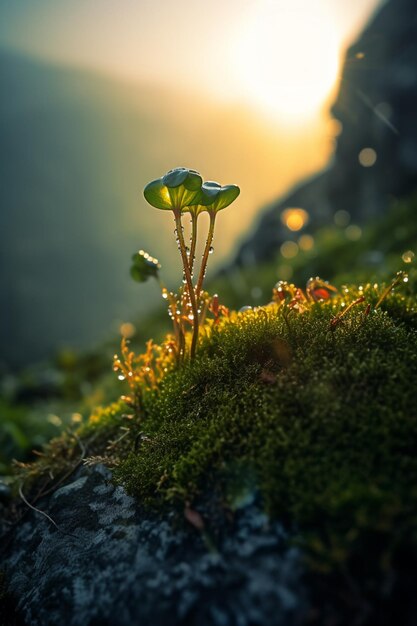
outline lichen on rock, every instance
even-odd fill
[[[82,468],[69,484],[65,485],[40,504],[59,526],[59,531],[43,516],[32,512],[18,528],[3,563],[9,585],[9,591],[17,600],[17,611],[27,625],[64,624],[71,626],[85,626],[89,624],[108,624],[114,626],[127,626],[134,623],[162,625],[185,624],[223,626],[265,624],[283,625],[297,624],[306,607],[305,589],[301,582],[302,568],[299,549],[287,545],[287,537],[279,523],[271,523],[255,503],[243,509],[213,545],[209,549],[202,536],[192,529],[175,527],[172,515],[162,516],[149,515],[119,486],[112,484],[110,471],[97,465],[92,469]]]

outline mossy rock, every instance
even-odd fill
[[[409,608],[411,574],[417,563],[417,407],[414,399],[417,380],[417,302],[408,285],[403,283],[376,308],[384,286],[370,284],[358,287],[345,287],[343,293],[325,302],[310,303],[303,314],[275,304],[239,313],[206,325],[195,361],[167,371],[157,387],[144,393],[142,414],[132,418],[126,405],[120,402],[94,415],[75,435],[52,445],[72,449],[65,454],[70,464],[78,457],[80,440],[102,459],[108,455],[114,478],[143,506],[164,516],[166,511],[203,510],[205,527],[213,536],[222,531],[217,522],[253,501],[261,502],[268,517],[284,523],[294,543],[302,547],[314,591],[319,594],[322,585],[332,593],[342,584],[345,592],[330,602],[351,612],[379,605],[391,616],[402,594]],[[34,476],[49,468],[51,453],[39,461]],[[337,316],[362,295],[363,300],[334,322]],[[211,517],[210,501],[223,513]]]

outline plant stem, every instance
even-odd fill
[[[393,281],[384,291],[376,304],[374,308],[376,309],[379,307],[389,294],[399,282],[403,279],[405,275],[405,271],[402,271],[398,272],[396,277]]]
[[[176,318],[176,313],[178,306],[177,302],[173,295],[167,289],[164,284],[158,276],[157,280],[161,289],[162,295],[165,292],[168,304],[168,308],[171,312],[175,341],[178,348],[178,354],[176,355],[177,363],[181,361],[182,354],[184,350],[184,334],[181,325],[177,323]]]
[[[197,223],[198,215],[195,213],[191,213],[191,224],[192,228],[191,237],[190,248],[189,261],[190,273],[192,277],[194,264],[196,247],[197,237]]]
[[[202,260],[199,276],[196,289],[196,297],[198,303],[200,296],[205,275],[207,264],[211,246],[214,234],[214,230],[216,213],[210,211],[210,221],[208,234]]]
[[[181,362],[185,355],[185,338],[183,329],[180,325],[179,330],[179,338],[178,342],[179,350],[179,361]]]
[[[188,290],[189,298],[192,310],[193,318],[193,333],[190,354],[191,361],[194,358],[195,354],[198,336],[198,313],[195,294],[192,282],[190,268],[188,262],[181,221],[181,211],[177,209],[174,209],[174,214],[178,239],[179,237],[180,251],[182,259],[185,279]]]
[[[195,254],[197,238],[197,220],[198,216],[196,213],[190,212],[191,223],[191,227],[192,227],[190,239],[190,250],[188,256],[188,265],[189,265],[191,280],[193,277],[193,271],[195,258]],[[186,314],[186,307],[183,305],[187,303],[188,285],[184,287],[182,298],[181,296],[181,306],[182,312]],[[182,333],[182,343],[178,345],[182,346],[181,347],[181,351],[183,351],[185,347],[185,340],[184,333]]]

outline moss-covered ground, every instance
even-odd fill
[[[114,477],[144,506],[152,510],[177,510],[181,516],[185,506],[204,512],[206,528],[216,532],[215,523],[201,505],[211,499],[227,518],[244,504],[256,499],[270,516],[285,524],[293,540],[301,545],[315,580],[330,580],[332,593],[342,595],[341,605],[378,604],[390,611],[384,599],[397,595],[396,614],[402,594],[409,597],[417,561],[417,321],[416,273],[412,271],[408,282],[401,282],[376,306],[387,284],[374,282],[344,286],[338,282],[339,294],[326,301],[308,304],[304,313],[293,309],[287,303],[267,305],[207,323],[194,361],[168,370],[155,387],[144,390],[141,410],[136,412],[117,396],[128,392],[119,381],[105,393],[115,401],[94,412],[81,426],[72,428],[49,444],[36,464],[19,468],[18,478],[34,496],[51,489],[84,461],[107,463],[114,471]],[[338,319],[348,305],[363,296],[363,300]]]
[[[341,572],[370,586],[369,594],[375,593],[401,569],[415,566],[417,553],[417,304],[408,284],[402,283],[378,308],[374,308],[384,288],[380,285],[341,288],[341,294],[326,302],[311,303],[303,314],[284,306],[271,305],[236,314],[206,328],[195,361],[167,372],[157,387],[144,393],[142,412],[135,416],[122,401],[94,413],[77,431],[53,442],[37,465],[24,469],[23,478],[36,477],[37,483],[51,471],[57,478],[77,463],[81,453],[100,457],[114,468],[114,476],[146,507],[182,511],[185,503],[198,509],[199,503],[210,497],[227,513],[256,497],[271,517],[283,521],[303,547],[313,570],[331,576]],[[331,323],[336,315],[362,294],[366,300],[356,305],[335,325]]]
[[[318,275],[339,285],[343,282],[378,282],[389,279],[398,269],[409,269],[410,266],[401,261],[401,256],[405,250],[416,250],[417,234],[417,194],[407,199],[394,203],[387,215],[363,228],[362,235],[358,241],[350,241],[343,227],[331,224],[314,233],[314,246],[308,251],[300,250],[296,258],[283,260],[277,251],[277,257],[260,266],[250,266],[225,272],[210,281],[209,292],[219,293],[223,304],[236,309],[245,304],[254,306],[268,301],[272,285],[279,279],[288,278],[302,287],[309,277]],[[37,449],[72,421],[73,414],[78,420],[80,413],[85,419],[95,405],[111,403],[118,394],[117,383],[110,366],[112,355],[118,348],[119,338],[111,338],[109,342],[88,353],[79,353],[64,349],[49,363],[27,368],[19,374],[0,378],[1,411],[0,432],[0,474],[8,474],[12,459],[29,460],[33,448]],[[135,350],[140,352],[149,336],[160,341],[169,328],[165,306],[161,307],[136,323],[137,331],[132,343]],[[297,240],[298,234],[290,235]]]

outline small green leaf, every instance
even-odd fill
[[[225,208],[231,204],[238,196],[240,192],[239,186],[231,185],[222,186],[213,181],[206,181],[202,187],[202,198],[200,203],[205,206],[208,213],[212,211],[216,212]]]
[[[184,184],[187,190],[191,191],[195,191],[200,190],[203,182],[201,175],[195,170],[189,170],[188,176]]]
[[[168,171],[162,178],[163,184],[170,188],[174,188],[178,187],[184,183],[187,178],[188,174],[188,169],[182,167],[178,167]]]
[[[133,262],[130,271],[131,277],[137,282],[146,282],[151,277],[158,278],[158,272],[161,267],[157,259],[154,258],[144,251],[140,250],[131,257]]]
[[[145,199],[153,206],[160,209],[183,210],[186,206],[198,204],[201,197],[202,178],[198,172],[185,168],[175,168],[160,178],[153,181],[146,186],[144,190]]]
[[[189,191],[196,191],[200,189],[202,185],[202,176],[195,170],[191,170],[187,168],[180,167],[171,170],[162,178],[163,184],[170,188],[176,188],[182,185]]]
[[[231,204],[239,196],[240,192],[240,188],[235,185],[228,185],[222,187],[213,205],[213,209],[216,211],[222,210]]]
[[[212,181],[206,181],[202,186],[202,194],[201,205],[206,206],[211,205],[216,199],[220,192],[222,188],[220,184],[216,182]]]
[[[157,208],[161,209],[168,210],[172,209],[172,205],[170,196],[167,187],[163,184],[163,180],[164,179],[160,178],[155,180],[148,183],[144,189],[144,196],[148,203]]]

